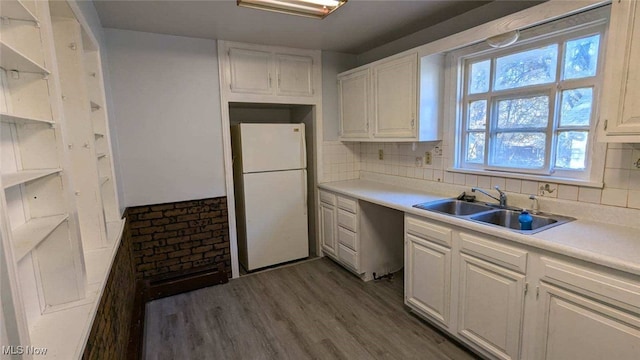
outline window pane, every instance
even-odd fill
[[[474,132],[472,133],[468,133],[467,142],[466,161],[472,163],[484,163],[485,136],[485,133]]]
[[[498,133],[495,139],[495,143],[492,143],[492,165],[498,166],[520,168],[538,169],[543,167],[545,162],[546,134],[542,133],[523,132],[521,133]]]
[[[473,94],[487,92],[489,89],[490,67],[491,63],[489,59],[484,61],[475,63],[471,65],[469,87],[468,94]]]
[[[567,131],[558,133],[558,142],[555,168],[582,170],[585,169],[588,132],[584,131]]]
[[[566,52],[564,62],[564,79],[572,79],[595,76],[596,72],[599,49],[600,34],[588,37],[569,41],[566,44]]]
[[[537,96],[535,97],[510,99],[498,101],[498,128],[503,129],[534,128],[542,128],[547,126],[549,114],[549,96]]]
[[[515,88],[532,85],[550,83],[555,81],[556,77],[556,73],[558,52],[558,45],[554,44],[545,47],[521,52],[498,58],[496,62],[495,90],[499,90]]]
[[[481,130],[485,129],[486,125],[486,116],[487,100],[482,100],[469,103],[468,125],[468,129],[473,130]]]
[[[590,124],[593,96],[593,88],[585,88],[562,91],[562,97],[560,119],[560,126],[587,126]]]

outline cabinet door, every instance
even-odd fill
[[[308,56],[287,55],[283,54],[275,54],[277,79],[278,83],[276,95],[295,96],[313,96],[313,86],[312,79],[313,59]]]
[[[370,76],[369,69],[364,69],[339,78],[340,124],[340,139],[357,139],[369,137],[370,81]]]
[[[232,92],[237,93],[266,94],[272,94],[271,62],[271,53],[262,51],[244,49],[240,48],[230,48],[228,53],[230,66],[230,88]]]
[[[451,250],[426,240],[421,239],[406,233],[405,276],[405,300],[408,305],[414,307],[436,321],[448,327],[450,319],[451,285]]]
[[[525,276],[461,253],[460,271],[459,326],[459,334],[501,359],[520,359],[521,329],[524,305],[524,292]]]
[[[332,255],[336,255],[336,235],[337,231],[336,216],[336,212],[335,207],[320,202],[320,234],[322,249],[326,252]]]
[[[611,306],[542,282],[540,286],[540,300],[539,315],[542,321],[538,343],[542,352],[540,358],[551,360],[564,360],[569,359],[592,360],[610,359],[623,360],[635,360],[639,358],[640,350],[640,317],[636,314],[632,314]]]
[[[605,70],[601,125],[604,129],[609,141],[640,142],[640,104],[637,100],[640,96],[640,69],[637,65],[640,61],[640,5],[634,0],[612,1],[611,17],[606,59],[604,64]]]
[[[374,66],[372,72],[373,83],[374,127],[373,137],[378,138],[416,138],[416,125],[417,97],[416,93],[417,85],[417,54],[412,54],[405,57],[388,61]]]

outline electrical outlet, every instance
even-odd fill
[[[431,165],[432,163],[432,156],[431,152],[427,151],[426,153],[425,151],[424,161],[425,165]]]
[[[379,160],[383,160],[384,158],[383,150],[381,149],[379,149],[378,152],[378,158]]]
[[[441,156],[442,154],[442,150],[439,146],[435,146],[433,149],[433,152],[435,156]]]

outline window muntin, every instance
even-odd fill
[[[546,37],[510,48],[486,51],[478,55],[466,56],[463,61],[462,116],[459,146],[458,167],[462,168],[492,170],[547,175],[562,173],[563,177],[588,179],[589,150],[592,146],[595,108],[594,100],[598,92],[604,25],[600,24],[590,27]]]

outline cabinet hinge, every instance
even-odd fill
[[[540,290],[539,286],[536,286],[536,299],[540,298],[539,297]]]
[[[605,119],[604,126],[604,130],[606,131],[608,127],[608,121],[609,120]]]
[[[525,283],[524,292],[525,296],[528,292],[529,283]]]

